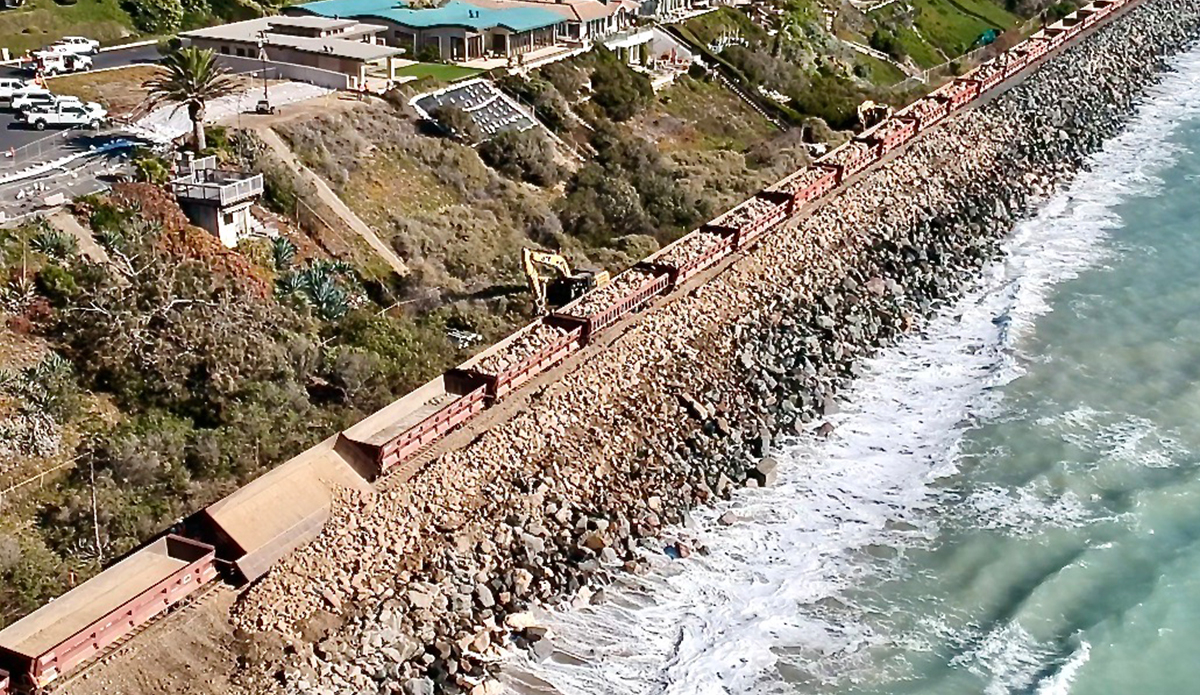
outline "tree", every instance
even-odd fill
[[[206,141],[203,122],[208,102],[230,94],[236,89],[236,83],[226,70],[216,62],[215,54],[212,50],[185,47],[165,57],[161,63],[166,72],[146,81],[143,86],[150,91],[150,102],[152,107],[172,102],[178,108],[186,107],[193,125],[193,137],[196,152],[206,149]]]

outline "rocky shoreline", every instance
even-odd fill
[[[830,430],[822,418],[836,407],[836,394],[859,373],[862,360],[946,305],[977,279],[981,266],[997,257],[1008,231],[1120,129],[1172,56],[1190,45],[1200,28],[1200,1],[1147,0],[1053,59],[1011,90],[941,126],[788,230],[775,233],[719,277],[647,313],[610,347],[558,382],[538,389],[522,412],[434,462],[409,482],[366,497],[345,496],[324,535],[247,592],[234,611],[235,624],[249,632],[273,631],[282,636],[278,650],[264,652],[239,675],[250,692],[365,693],[501,692],[493,675],[507,647],[529,648],[541,658],[553,652],[553,637],[526,612],[533,604],[600,602],[612,573],[645,571],[649,554],[683,557],[703,549],[661,540],[664,527],[684,521],[687,509],[739,486],[769,485],[775,476],[770,444],[777,435],[821,436]]]

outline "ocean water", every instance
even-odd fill
[[[506,668],[506,681],[516,692],[585,695],[814,693],[819,695],[962,694],[1174,695],[1200,692],[1200,51],[1181,57],[1126,131],[1095,158],[1090,169],[1014,231],[1005,258],[989,268],[979,287],[941,317],[872,361],[868,374],[847,394],[829,440],[786,443],[777,487],[742,491],[730,503],[696,513],[694,524],[677,532],[709,549],[683,560],[658,559],[655,572],[611,586],[605,604],[544,613],[557,651],[542,664],[517,654]],[[714,521],[728,509],[741,519],[728,528]]]

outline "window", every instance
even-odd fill
[[[223,213],[223,224],[228,225],[232,225],[234,222],[234,214],[231,212]]]
[[[220,52],[225,55],[229,55],[230,54],[230,50],[228,46],[226,45],[222,45],[220,49]]]
[[[244,48],[240,47],[239,46],[236,50],[236,52],[237,56],[241,57],[245,57],[246,56],[246,52]]]

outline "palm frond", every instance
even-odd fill
[[[193,47],[183,47],[165,57],[160,63],[164,71],[143,83],[143,87],[150,92],[149,103],[152,108],[170,103],[183,107],[203,107],[207,102],[233,93],[237,88],[237,83],[227,70],[217,62],[215,51]]]

